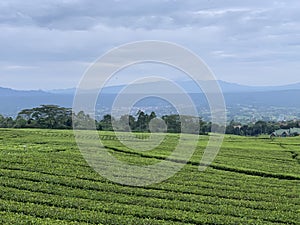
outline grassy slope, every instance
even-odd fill
[[[20,130],[0,129],[0,224],[26,224],[30,223],[43,224],[149,224],[265,224],[299,224],[300,218],[300,138],[280,138],[272,140],[264,137],[257,138],[230,136],[226,136],[222,148],[212,166],[204,172],[198,172],[198,163],[208,138],[207,136],[202,136],[192,160],[182,170],[167,181],[142,188],[125,186],[113,183],[103,178],[91,169],[84,160],[75,143],[72,131],[52,130]],[[110,132],[101,132],[100,135],[108,149],[115,157],[128,163],[149,164],[154,163],[169,155],[171,150],[177,143],[177,135],[169,135],[160,146],[151,151],[141,152],[135,152],[119,143]]]

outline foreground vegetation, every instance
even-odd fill
[[[262,137],[257,138],[253,137],[227,136],[220,152],[214,163],[204,172],[198,172],[198,165],[209,136],[201,136],[196,152],[184,169],[164,182],[144,187],[133,187],[119,185],[103,178],[87,165],[76,145],[72,131],[68,130],[12,129],[0,129],[0,224],[299,224],[300,218],[300,137],[270,139]],[[168,135],[159,147],[151,151],[143,152],[137,152],[122,145],[111,132],[102,132],[99,135],[113,156],[128,163],[145,164],[157,162],[169,154],[179,137],[175,134]]]
[[[223,128],[217,125],[207,121],[204,121],[200,118],[196,118],[191,116],[165,115],[158,119],[154,111],[149,114],[139,110],[135,115],[124,115],[117,119],[108,114],[104,115],[102,119],[95,120],[83,111],[76,113],[72,112],[72,109],[53,105],[42,105],[42,106],[29,109],[24,109],[20,111],[15,119],[0,115],[0,128],[32,128],[55,129],[72,129],[73,125],[78,129],[89,129],[94,126],[98,130],[107,131],[111,131],[115,130],[120,131],[149,132],[150,128],[149,123],[152,121],[156,130],[161,131],[165,129],[159,122],[163,122],[166,126],[167,132],[172,133],[177,133],[206,134],[212,131],[211,130],[212,126],[219,127],[221,131]],[[226,134],[231,134],[245,136],[256,136],[264,134],[270,134],[276,130],[281,129],[300,128],[300,120],[295,120],[291,121],[284,121],[280,122],[270,121],[256,121],[255,123],[243,124],[237,121],[231,121],[226,127]],[[300,133],[297,132],[291,135],[300,135]],[[182,121],[184,121],[185,126],[182,125]]]

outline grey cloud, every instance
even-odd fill
[[[133,0],[129,1],[121,0],[117,1],[107,0],[47,0],[43,1],[31,0],[24,1],[10,0],[1,0],[0,5],[0,62],[4,62],[9,67],[18,69],[11,69],[11,73],[16,73],[23,68],[34,66],[41,68],[39,71],[49,75],[58,76],[64,73],[71,73],[65,65],[69,62],[86,62],[93,61],[111,48],[127,42],[149,39],[155,39],[175,42],[191,49],[202,57],[210,64],[219,68],[223,67],[224,71],[230,70],[226,66],[227,64],[233,69],[235,64],[248,63],[275,62],[274,67],[280,63],[299,60],[300,20],[300,4],[298,0],[285,1],[265,0],[245,0],[241,1],[233,0],[220,1],[216,0],[188,0],[184,1],[168,0],[157,0],[147,1]],[[46,62],[65,62],[55,69]],[[1,69],[0,76],[8,71]],[[33,70],[26,70],[27,75]],[[77,73],[73,69],[72,73]]]
[[[169,12],[180,8],[179,6],[171,1],[111,1],[107,0],[103,1],[83,0],[77,1],[43,1],[42,5],[40,1],[27,1],[6,1],[2,2],[0,11],[2,15],[0,19],[3,23],[8,23],[18,25],[26,24],[24,18],[30,20],[38,26],[42,26],[56,28],[54,24],[62,24],[65,20],[72,30],[72,19],[77,18],[81,19],[84,18],[93,18],[98,21],[105,22],[109,25],[116,25],[115,20],[118,20],[119,24],[126,21],[124,19],[149,17],[167,14]],[[111,20],[113,23],[109,24]]]
[[[44,2],[30,0],[26,1],[9,1],[7,0],[2,2],[0,10],[0,21],[7,24],[22,25],[32,23],[38,26],[56,29],[88,29],[98,23],[102,23],[108,26],[123,26],[137,28],[143,28],[148,27],[152,29],[158,28],[162,26],[166,29],[170,27],[187,26],[195,23],[195,18],[192,16],[193,12],[201,11],[209,13],[211,9],[215,11],[221,8],[232,8],[232,3],[230,6],[230,0],[227,6],[217,1],[204,0],[200,1],[190,0],[184,1],[164,0],[140,1],[136,0],[130,1],[113,1],[109,0],[99,1],[91,0],[57,1],[42,1]],[[205,22],[206,18],[199,18]],[[238,7],[235,1],[234,7]],[[84,25],[79,24],[81,20]]]
[[[29,0],[27,1],[5,0],[1,2],[0,13],[0,23],[18,26],[25,26],[29,24],[50,29],[73,30],[88,30],[100,24],[110,27],[125,27],[133,29],[171,29],[190,26],[198,27],[205,26],[209,26],[217,24],[225,27],[230,25],[239,29],[251,29],[252,24],[275,22],[281,17],[286,19],[292,17],[291,20],[298,16],[296,7],[291,8],[292,3],[297,4],[292,1],[287,4],[280,5],[273,1],[252,1],[248,0],[242,1],[222,1],[204,0],[200,1],[194,0],[181,1],[171,0],[164,0],[140,1],[136,0],[128,1],[121,0],[117,1],[105,0],[101,1],[91,0],[85,0],[61,1],[57,0],[44,2]],[[273,10],[275,6],[276,11],[264,15],[264,10],[269,9]],[[290,11],[295,11],[292,15]],[[272,15],[271,19],[268,15]]]

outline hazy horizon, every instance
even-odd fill
[[[46,91],[64,90],[75,89],[78,87],[74,87],[56,88],[45,89],[39,88],[27,88],[29,89],[24,88],[20,89],[21,88],[15,88],[7,86],[0,86],[0,88],[6,88],[15,90],[20,91],[43,91],[48,92]],[[222,80],[218,80],[218,82],[225,82],[229,84],[238,85],[247,87],[260,88],[266,87],[270,88],[274,87],[274,88],[282,86],[286,86],[300,84],[300,82],[290,83],[281,85],[248,85],[231,82],[224,81]],[[107,88],[112,87],[128,85],[125,83],[120,83],[122,84],[117,84],[113,85],[105,86]]]

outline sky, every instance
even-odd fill
[[[300,82],[300,0],[279,1],[271,0],[181,0],[151,0],[147,1],[135,0],[46,0],[42,1],[32,0],[0,0],[0,87],[7,87],[17,89],[63,89],[77,86],[84,73],[93,62],[112,48],[130,42],[146,40],[160,40],[174,43],[184,46],[198,55],[209,67],[215,75],[216,79],[231,82],[248,85],[280,85]],[[132,72],[138,73],[140,69]],[[181,79],[179,75],[175,79]]]

